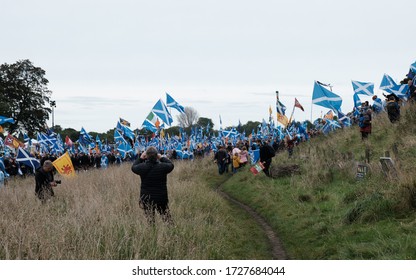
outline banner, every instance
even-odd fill
[[[52,163],[56,169],[60,174],[68,177],[72,177],[75,176],[75,172],[72,162],[68,153],[69,152],[67,152],[54,161]]]

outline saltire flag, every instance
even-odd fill
[[[71,159],[67,151],[63,155],[54,161],[52,163],[55,168],[60,174],[64,176],[71,177],[75,176],[75,170],[72,163]]]
[[[166,103],[167,107],[171,107],[177,110],[181,113],[185,113],[185,111],[184,107],[177,102],[167,93],[166,94]]]
[[[281,115],[285,115],[286,108],[285,105],[282,104],[279,100],[278,91],[276,91],[276,112]]]
[[[14,124],[15,122],[13,118],[9,118],[2,116],[0,116],[0,124],[9,123],[10,123]]]
[[[115,142],[119,143],[123,143],[121,142],[125,141],[123,137],[119,131],[118,130],[114,130],[114,138]]]
[[[122,144],[118,145],[117,149],[119,153],[120,153],[123,158],[127,158],[126,157],[129,152],[133,152],[133,150],[131,146],[127,143],[128,142],[124,140],[124,142]]]
[[[358,108],[362,106],[362,103],[358,95],[359,94],[355,94],[353,95],[354,105],[357,109]]]
[[[80,133],[80,135],[85,142],[90,143],[94,140],[93,139],[92,136],[89,135],[83,127],[82,126]]]
[[[336,112],[340,111],[341,106],[342,102],[342,98],[336,94],[323,87],[319,82],[315,81],[312,99],[312,103],[324,107],[331,109]]]
[[[251,160],[251,165],[253,165],[257,163],[259,161],[260,157],[260,149],[255,149],[257,150],[250,150],[249,152],[249,156]]]
[[[414,62],[414,63],[410,65],[410,70],[414,73],[416,73],[416,62]]]
[[[18,149],[18,153],[16,159],[16,161],[21,163],[29,167],[33,167],[33,172],[37,171],[35,170],[40,167],[40,161],[26,151],[20,147]]]
[[[374,99],[373,105],[373,109],[375,113],[378,113],[384,110],[383,106],[382,101],[381,99],[377,97],[378,98]]]
[[[396,82],[394,81],[392,77],[391,78],[388,74],[384,74],[379,88],[382,90],[385,90],[386,88],[390,88],[394,86],[397,86]]]
[[[352,81],[352,84],[354,91],[355,94],[360,94],[364,95],[371,96],[374,94],[374,83],[366,82]]]
[[[126,120],[120,117],[120,120],[119,121],[122,125],[130,127],[131,126],[130,122],[129,122]]]
[[[170,126],[173,121],[172,117],[163,101],[160,98],[156,103],[152,109],[153,113],[157,115],[164,123]]]
[[[71,139],[70,140],[69,136],[66,136],[65,140],[65,144],[69,147],[72,147],[73,143]]]
[[[338,121],[343,124],[343,125],[348,127],[351,126],[351,119],[346,115],[339,111],[338,114]]]
[[[27,134],[25,133],[23,134],[24,142],[29,142],[31,140]]]
[[[7,174],[5,168],[3,157],[0,157],[0,170],[1,170],[6,174]]]
[[[117,124],[117,129],[120,130],[123,135],[131,139],[132,140],[134,140],[135,136],[132,130],[128,127],[123,125],[119,122]]]
[[[383,89],[385,91],[388,93],[396,95],[398,98],[403,99],[407,99],[408,85],[406,84],[402,84],[404,85],[396,85],[392,87]]]
[[[99,148],[97,149],[102,150],[102,142],[99,137],[97,133],[96,140],[97,145],[96,148]]]

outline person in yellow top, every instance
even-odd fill
[[[233,159],[232,163],[233,169],[232,168],[233,172],[234,173],[238,172],[237,171],[240,167],[240,156],[238,152],[237,152],[233,154]]]

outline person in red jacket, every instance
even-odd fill
[[[168,206],[167,175],[169,173],[174,169],[173,163],[166,157],[162,157],[158,152],[156,148],[151,146],[132,164],[132,172],[141,176],[140,204],[143,208],[147,219],[150,224],[155,224],[155,212],[157,211],[161,216],[164,222],[172,224],[173,222]]]

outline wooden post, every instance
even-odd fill
[[[398,153],[399,155],[398,148],[398,144],[396,143],[395,142],[392,146],[393,153],[396,160],[397,162],[398,158]]]
[[[366,161],[369,165],[370,161],[370,148],[367,147],[365,151],[365,155]]]

